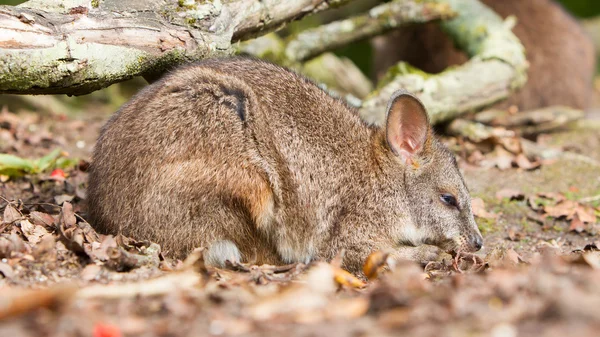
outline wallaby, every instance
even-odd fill
[[[500,108],[514,105],[523,111],[552,105],[566,105],[581,109],[588,108],[592,102],[593,92],[592,82],[596,67],[595,49],[593,43],[576,20],[560,7],[556,2],[549,0],[480,0],[503,17],[514,15],[517,19],[517,24],[513,30],[524,46],[529,64],[528,81],[522,89],[514,94],[508,100],[495,105]],[[409,63],[429,73],[438,73],[450,66],[464,63],[468,60],[464,53],[456,49],[451,41],[434,22],[401,29],[385,36],[378,37],[373,40],[374,52],[373,66],[377,77],[382,77],[387,69],[401,60]]]
[[[369,253],[375,250],[393,249],[393,256],[423,262],[436,259],[444,251],[457,250],[471,252],[479,250],[483,240],[472,214],[469,194],[452,153],[434,137],[425,108],[419,100],[403,90],[391,97],[387,109],[387,124],[382,128],[366,125],[353,108],[330,96],[306,78],[273,64],[245,57],[207,60],[180,68],[146,88],[118,111],[102,129],[93,154],[89,177],[88,206],[92,224],[102,232],[123,234],[157,242],[176,257],[182,258],[195,247],[206,246],[205,259],[208,264],[222,266],[226,260],[276,264],[331,259],[343,248],[346,252],[344,263],[349,270],[358,272]]]

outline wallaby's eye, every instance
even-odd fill
[[[440,195],[440,199],[445,205],[454,207],[458,208],[458,204],[456,199],[452,194],[446,193],[444,193]]]

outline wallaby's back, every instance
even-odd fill
[[[115,114],[103,129],[94,151],[89,184],[89,214],[96,227],[105,232],[121,232],[127,235],[159,238],[163,248],[175,252],[178,258],[193,248],[224,237],[234,242],[247,257],[255,253],[264,262],[278,262],[279,258],[268,240],[288,240],[291,247],[290,256],[301,250],[316,251],[314,233],[321,234],[338,209],[318,209],[341,195],[339,190],[324,190],[322,186],[339,186],[341,181],[353,181],[348,167],[365,164],[364,158],[347,158],[356,155],[358,148],[368,149],[369,130],[342,102],[331,97],[307,80],[292,72],[269,63],[239,58],[223,60],[209,60],[179,69],[145,90]],[[283,221],[295,223],[277,230],[268,227]],[[275,239],[261,233],[276,233]],[[296,256],[284,257],[288,260],[298,260]]]

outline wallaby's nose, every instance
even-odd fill
[[[477,252],[478,251],[483,247],[483,239],[481,235],[475,235],[472,239],[473,246]]]

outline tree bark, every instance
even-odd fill
[[[344,4],[350,0],[301,0],[289,1],[267,0],[234,0],[225,2],[215,0],[198,3],[186,0],[134,0],[130,1],[110,0],[97,1],[69,0],[33,0],[16,7],[0,6],[0,93],[37,94],[84,94],[139,75],[149,75],[161,73],[177,64],[213,56],[231,54],[233,42],[250,38],[278,28],[285,23],[328,8]]]

